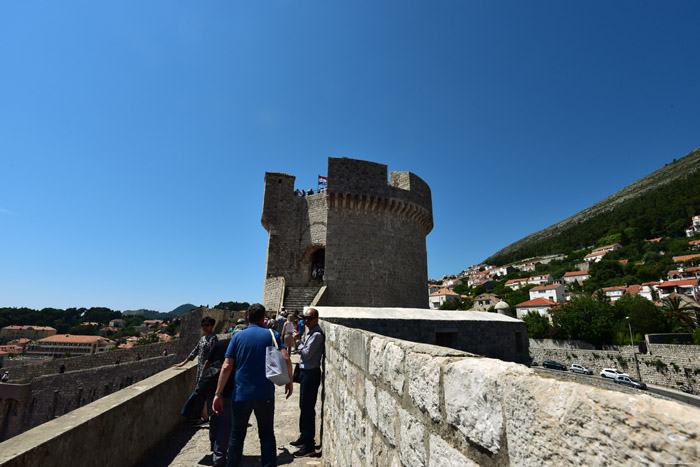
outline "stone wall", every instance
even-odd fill
[[[484,312],[413,309],[318,306],[319,315],[324,321],[380,334],[385,336],[419,343],[432,344],[503,360],[523,363],[529,360],[527,345],[527,330],[524,321],[498,314]]]
[[[649,344],[647,354],[642,354],[637,351],[637,356],[641,377],[644,382],[676,389],[682,384],[689,382],[695,386],[700,385],[700,346],[661,344]],[[631,346],[606,346],[605,350],[593,350],[570,347],[566,348],[555,342],[548,345],[543,341],[541,345],[530,347],[530,354],[534,361],[540,364],[545,360],[553,360],[568,366],[574,363],[581,364],[592,370],[596,376],[604,368],[615,368],[627,373],[636,379],[636,370]],[[688,370],[689,378],[686,380],[684,368]]]
[[[26,397],[18,399],[8,392],[9,386],[0,385],[0,441],[8,439],[32,428],[42,424],[151,376],[181,361],[183,357],[175,353],[165,357],[160,356],[121,363],[115,366],[112,361],[106,366],[36,377],[30,383],[22,385],[29,388]]]
[[[169,342],[161,342],[153,344],[132,347],[131,349],[119,349],[93,354],[62,358],[51,358],[5,369],[10,373],[11,381],[19,383],[27,382],[41,376],[57,374],[62,364],[66,366],[66,372],[96,368],[115,364],[118,358],[121,363],[136,361],[138,353],[144,359],[162,356],[163,349],[171,353],[177,353],[179,341],[174,340]]]
[[[96,354],[48,360],[38,364],[10,368],[11,383],[24,383],[26,397],[18,399],[8,386],[0,385],[0,440],[5,440],[112,393],[142,380],[184,360],[196,345],[201,336],[201,319],[208,315],[216,320],[215,331],[220,334],[228,329],[241,313],[202,307],[193,310],[182,317],[180,339],[125,349],[120,349]],[[65,374],[58,374],[61,364],[66,366]],[[162,351],[168,349],[168,356],[162,357]],[[138,353],[142,359],[137,360]]]
[[[135,464],[151,449],[181,423],[180,408],[193,388],[197,363],[191,363],[183,369],[171,369],[163,371],[123,390],[81,407],[64,416],[48,422],[0,444],[0,467],[15,467],[40,466],[44,467],[81,466],[121,467]]]
[[[323,445],[324,462],[330,465],[406,466],[545,465],[630,465],[696,462],[700,455],[697,433],[700,428],[700,409],[640,394],[632,398],[626,393],[605,390],[537,374],[525,366],[476,356],[446,348],[409,342],[322,321],[326,337],[325,403]]]

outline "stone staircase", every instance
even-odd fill
[[[305,306],[309,306],[322,286],[310,286],[308,287],[286,287],[283,305],[288,312],[295,312],[301,315]]]

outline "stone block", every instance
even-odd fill
[[[355,396],[355,391],[356,387],[355,382],[355,378],[358,372],[352,364],[346,362],[345,368],[347,389],[351,395]]]
[[[405,380],[404,363],[404,352],[399,346],[392,342],[389,342],[384,349],[384,379],[399,395],[403,395],[403,388]]]
[[[440,437],[431,433],[429,442],[430,446],[429,467],[478,467],[478,464],[469,459],[460,452],[452,447]]]
[[[388,393],[382,389],[378,389],[377,399],[378,425],[379,430],[387,439],[392,446],[396,446],[396,430],[395,425],[397,412],[395,399]]]
[[[371,340],[370,347],[370,352],[369,369],[370,375],[378,378],[382,376],[383,370],[384,355],[383,357],[385,343],[387,342],[384,339],[375,337]]]
[[[423,467],[427,465],[427,455],[425,445],[425,440],[426,428],[419,420],[409,414],[406,410],[399,408],[399,417],[401,438],[399,456],[404,466],[411,467]]]
[[[510,373],[503,389],[503,403],[508,441],[508,455],[512,465],[525,465],[536,463],[559,465],[574,462],[581,465],[667,465],[697,462],[700,457],[700,443],[696,434],[700,431],[700,409],[671,401],[660,400],[644,394],[633,395],[540,376],[528,370],[526,372]]]
[[[365,333],[358,330],[354,330],[349,334],[348,343],[348,359],[362,370],[367,371],[367,360],[368,356],[367,347],[368,337]]]
[[[339,327],[336,329],[337,341],[337,348],[339,353],[342,358],[347,359],[348,357],[348,337],[349,333],[353,332],[353,330],[345,327]]]
[[[378,422],[377,416],[378,417],[377,405],[376,392],[374,384],[369,380],[365,380],[365,403],[367,414],[371,422],[376,426]]]
[[[441,421],[440,404],[440,384],[441,364],[446,360],[443,358],[438,358],[412,352],[409,352],[406,359],[406,365],[408,377],[408,387],[409,395],[415,406],[430,416],[434,421]]]
[[[501,403],[503,378],[504,374],[503,368],[504,362],[490,359],[469,358],[447,365],[444,376],[444,390],[445,406],[447,421],[451,424],[470,441],[494,453],[499,453],[504,423]]]

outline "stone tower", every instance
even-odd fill
[[[266,172],[262,224],[269,234],[263,304],[272,311],[282,306],[299,309],[304,305],[390,307],[428,308],[426,235],[433,229],[431,190],[425,182],[411,172],[391,172],[387,181],[387,165],[346,158],[328,158],[327,191],[302,197],[294,194],[294,175]],[[313,270],[323,267],[323,276],[313,277]]]

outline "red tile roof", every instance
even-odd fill
[[[37,340],[37,342],[48,342],[71,343],[81,343],[104,342],[109,342],[109,339],[103,338],[105,337],[95,336],[62,334],[48,337]]]
[[[674,256],[673,259],[674,262],[687,261],[687,260],[700,258],[700,254],[692,254],[690,255]]]
[[[689,245],[700,245],[700,239],[696,240],[689,241]]]
[[[668,288],[678,286],[688,286],[697,285],[698,283],[697,279],[690,279],[686,280],[679,280],[669,281],[662,283],[657,287],[661,288]]]
[[[627,287],[626,292],[626,293],[631,295],[635,295],[639,294],[639,293],[642,288],[642,286],[638,285],[631,285]]]
[[[589,274],[588,270],[584,270],[582,271],[578,271],[566,272],[564,275],[564,277],[570,277],[574,276],[587,275]]]
[[[537,306],[555,306],[559,304],[557,303],[544,298],[534,298],[536,299],[528,300],[528,301],[517,304],[516,303],[516,307]]]
[[[652,242],[657,243],[662,241],[662,237],[657,237],[659,238],[656,238],[645,240],[647,242]]]
[[[506,281],[505,285],[522,282],[525,282],[529,280],[527,278],[523,278],[521,279],[513,279]]]
[[[534,291],[555,289],[559,287],[563,287],[563,285],[561,284],[553,284],[549,285],[543,285],[534,287],[530,290]]]

